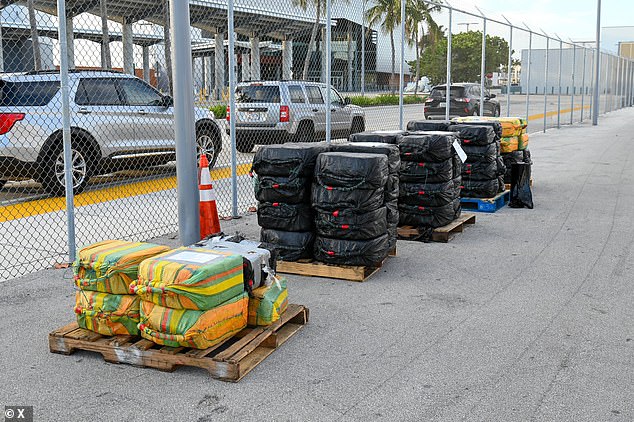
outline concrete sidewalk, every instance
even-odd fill
[[[201,370],[182,368],[173,373],[105,363],[100,355],[78,352],[69,357],[48,353],[47,333],[73,320],[73,290],[70,272],[52,270],[0,284],[1,349],[0,354],[0,404],[35,406],[36,420],[162,421],[283,420],[365,421],[369,420],[454,421],[630,421],[634,419],[634,223],[634,163],[632,125],[634,110],[622,110],[603,117],[598,127],[581,125],[532,136],[535,210],[505,208],[493,215],[478,214],[477,222],[447,244],[399,242],[398,255],[365,284],[289,276],[290,301],[307,305],[311,312],[311,323],[236,385],[214,380]],[[257,237],[257,223],[252,216],[232,226],[252,237]]]

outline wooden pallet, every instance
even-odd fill
[[[431,241],[445,243],[452,239],[455,234],[463,232],[464,226],[475,224],[476,220],[475,214],[466,213],[462,213],[460,217],[447,225],[436,229],[432,233]],[[420,229],[410,226],[404,226],[398,228],[399,239],[408,240],[426,240],[421,238],[423,234]]]
[[[279,273],[292,274],[304,276],[328,278],[359,282],[363,282],[379,271],[383,264],[376,267],[362,266],[334,265],[311,260],[306,261],[302,260],[296,262],[278,261],[276,271]]]
[[[511,184],[510,183],[506,183],[505,186],[505,190],[509,190],[509,192],[511,188]],[[533,184],[533,179],[530,179],[530,185],[532,188]]]
[[[169,372],[173,371],[180,366],[191,366],[206,369],[213,378],[225,381],[237,382],[302,328],[308,322],[309,310],[304,306],[290,304],[280,319],[269,327],[246,328],[231,338],[216,346],[202,350],[183,347],[173,347],[161,346],[138,336],[105,336],[78,327],[76,321],[54,331],[49,334],[49,347],[51,352],[68,355],[77,350],[93,351],[101,354],[106,362],[130,364],[141,367],[149,367]]]
[[[460,199],[462,208],[465,210],[476,211],[481,212],[494,213],[498,210],[507,205],[510,199],[510,191],[506,190],[492,198],[473,198],[461,197]]]

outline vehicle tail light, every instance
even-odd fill
[[[226,119],[229,123],[230,119],[230,108],[229,104],[226,108]]]
[[[282,122],[289,122],[290,118],[289,106],[283,105],[281,106],[280,107],[280,112],[279,121]]]
[[[431,103],[435,100],[431,98],[427,98],[425,102],[426,103]]]
[[[464,109],[465,113],[469,113],[469,110],[466,106]]]
[[[0,113],[0,135],[5,134],[10,131],[16,122],[24,119],[25,115],[24,113]]]
[[[455,98],[455,101],[460,102],[468,103],[470,102],[470,98]]]

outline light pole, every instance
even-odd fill
[[[479,22],[464,22],[462,23],[457,23],[458,26],[466,26],[466,32],[469,32],[469,26],[472,25],[477,25],[481,23]]]
[[[598,90],[599,84],[600,60],[600,30],[601,0],[597,0],[597,10],[596,33],[596,51],[594,83],[593,98],[593,104],[594,106],[592,112],[592,125],[598,125],[599,88]]]

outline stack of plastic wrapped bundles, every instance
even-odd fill
[[[500,155],[500,139],[498,133],[502,132],[498,122],[467,122],[450,126],[451,130],[456,132],[462,147],[467,156],[466,162],[462,164],[462,187],[461,196],[465,197],[484,198],[494,197],[500,192],[504,191],[504,176],[506,169]]]
[[[105,335],[135,335],[139,333],[138,329],[140,308],[140,298],[130,294],[130,286],[137,278],[139,265],[144,259],[169,251],[168,247],[145,243],[110,240],[97,243],[80,250],[79,255],[73,266],[75,283],[79,289],[76,295],[75,313],[80,327]]]
[[[399,138],[398,142],[401,158],[399,206],[400,225],[431,229],[441,227],[448,224],[460,216],[461,211],[460,200],[460,173],[458,169],[453,144],[456,139],[455,134],[451,132],[435,131],[406,133]]]
[[[317,161],[312,192],[312,202],[316,212],[316,224],[315,259],[330,264],[369,266],[377,266],[386,258],[390,250],[390,237],[388,233],[387,209],[385,203],[385,191],[388,180],[388,156],[381,154],[332,152],[320,154]]]
[[[328,151],[329,147],[326,143],[289,143],[285,144],[261,147],[254,156],[253,169],[256,175],[255,195],[258,202],[258,222],[261,228],[261,241],[273,245],[277,248],[280,260],[295,261],[306,258],[311,258],[314,244],[314,215],[310,201],[310,190],[316,159],[320,153]]]
[[[413,132],[418,131],[449,131],[449,127],[453,124],[451,121],[443,120],[418,120],[416,121],[409,121],[407,125],[407,131]]]
[[[212,249],[184,247],[144,260],[139,267],[138,279],[129,289],[141,299],[139,329],[142,337],[161,345],[176,347],[182,346],[203,349],[213,346],[236,334],[247,325],[248,305],[249,299],[244,287],[242,256]]]
[[[382,143],[391,144],[396,144],[397,137],[405,131],[398,130],[393,130],[391,131],[369,131],[353,134],[350,135],[350,142]]]
[[[371,142],[355,142],[357,143],[339,144],[332,145],[332,152],[368,153],[373,154],[382,154],[387,156],[388,160],[388,178],[384,193],[385,204],[387,216],[389,243],[390,251],[396,247],[397,235],[397,231],[399,220],[398,206],[399,188],[400,154],[397,146],[383,143]],[[340,223],[335,217],[331,217],[327,220],[317,220],[317,225],[331,223],[335,224]]]

